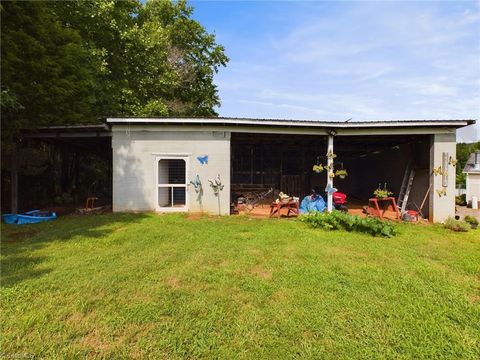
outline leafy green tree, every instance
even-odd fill
[[[70,1],[10,1],[1,3],[1,66],[2,164],[2,175],[2,190],[8,188],[8,168],[11,145],[19,129],[32,127],[95,122],[106,116],[216,116],[215,107],[220,105],[217,89],[213,82],[214,75],[228,60],[221,45],[216,44],[214,35],[207,32],[192,16],[193,9],[182,0],[176,2],[151,0],[144,3],[137,0],[74,0]],[[37,188],[48,188],[52,173],[64,178],[70,176],[60,169],[76,168],[72,173],[78,173],[78,154],[53,151],[42,146],[32,150],[29,159],[34,159],[23,172],[32,178],[43,179],[45,184],[36,184]],[[67,178],[61,191],[73,187]]]
[[[79,122],[88,122],[96,119],[92,108],[95,101],[93,90],[95,83],[96,70],[89,54],[84,48],[82,39],[75,30],[62,26],[46,2],[2,2],[1,61],[2,93],[2,137],[10,136],[13,131],[21,127],[45,126]]]
[[[471,153],[475,152],[476,150],[480,150],[480,141],[475,143],[458,143],[456,149],[458,162],[456,168],[456,184],[457,188],[465,188],[466,184],[466,177],[463,170],[469,157]]]
[[[173,2],[151,0],[143,4],[136,0],[119,1],[87,0],[85,1],[55,2],[55,8],[65,25],[77,29],[85,41],[90,52],[102,65],[97,86],[97,112],[102,115],[145,116],[215,116],[214,107],[220,105],[217,89],[213,82],[213,78],[220,66],[225,66],[228,60],[221,45],[216,44],[214,35],[210,34],[196,21],[191,18],[193,9],[184,1]]]

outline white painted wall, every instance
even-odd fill
[[[438,134],[432,135],[432,141],[430,151],[430,163],[431,183],[433,184],[430,195],[430,208],[431,220],[434,222],[441,222],[450,216],[454,218],[455,212],[455,169],[452,165],[448,165],[448,181],[445,196],[439,196],[437,190],[442,190],[442,175],[433,175],[433,168],[437,168],[442,165],[442,157],[444,152],[448,153],[452,158],[456,159],[456,135],[454,130],[450,133]]]
[[[469,205],[472,200],[472,197],[475,196],[480,200],[480,173],[467,173],[466,176],[466,200]]]
[[[113,167],[113,211],[150,211],[155,210],[156,200],[156,180],[157,173],[156,158],[161,155],[180,155],[188,157],[187,183],[199,174],[203,187],[203,195],[199,198],[192,185],[188,186],[187,200],[190,212],[204,212],[214,214],[228,215],[230,211],[230,132],[202,131],[174,131],[148,130],[138,127],[130,129],[125,126],[113,126],[112,133]],[[219,174],[225,187],[217,198],[208,181]],[[209,161],[207,165],[201,165],[196,156],[209,155]]]

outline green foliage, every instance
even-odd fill
[[[134,116],[216,116],[214,108],[220,105],[217,89],[213,82],[214,75],[228,60],[221,45],[216,44],[214,35],[207,32],[203,26],[192,18],[193,9],[184,1],[175,2],[154,0],[143,3],[137,0],[114,1],[110,0],[76,0],[52,2],[2,2],[1,62],[2,88],[2,136],[7,140],[18,128],[27,127],[95,122],[106,115]]]
[[[439,226],[421,226],[398,224],[401,234],[386,241],[359,233],[332,232],[312,229],[297,221],[274,221],[237,217],[205,217],[195,220],[181,214],[117,214],[95,216],[68,216],[49,223],[20,226],[1,225],[1,266],[2,352],[4,358],[67,359],[376,359],[478,359],[480,330],[478,292],[480,264],[480,238],[467,233],[453,233]]]
[[[443,226],[446,228],[456,232],[468,232],[471,228],[470,224],[465,221],[457,220],[451,217],[450,217],[445,220],[445,221]]]
[[[386,189],[377,188],[373,193],[373,194],[376,198],[381,199],[386,198],[394,194]]]
[[[215,108],[221,104],[213,79],[218,70],[228,62],[223,46],[217,44],[214,35],[207,32],[201,24],[192,18],[193,10],[185,1],[93,0],[74,0],[70,1],[4,1],[1,6],[1,99],[2,171],[2,198],[7,190],[11,150],[20,128],[95,123],[107,116],[216,116]],[[49,188],[49,181],[41,184],[36,180],[30,187]],[[46,166],[44,174],[35,174],[51,178],[51,167]],[[35,159],[42,155],[43,149],[37,145]],[[56,191],[47,198],[53,199],[61,195],[62,191]],[[54,164],[60,160],[51,158],[46,163]],[[96,165],[88,163],[92,171],[97,171]],[[32,174],[31,169],[20,169]],[[106,180],[104,167],[102,178]]]
[[[455,197],[455,201],[456,205],[464,206],[467,205],[466,200],[466,194],[463,194]]]
[[[381,236],[390,237],[396,235],[396,228],[391,222],[383,221],[376,218],[372,218],[368,217],[364,218],[335,210],[329,213],[312,212],[300,217],[301,221],[306,223],[315,228],[319,228],[327,230],[340,230],[360,232],[369,234],[375,236]]]
[[[475,143],[458,143],[456,147],[456,157],[458,161],[456,168],[456,184],[457,188],[465,188],[466,184],[466,175],[462,173],[470,154],[476,150],[480,150],[480,142]]]
[[[342,176],[346,177],[347,175],[348,177],[348,173],[346,169],[338,169],[340,170],[336,170],[335,175],[339,177]]]
[[[478,225],[479,223],[478,219],[472,216],[468,215],[467,215],[464,217],[464,221],[472,225]]]
[[[17,2],[2,2],[1,61],[2,91],[2,138],[6,138],[15,130],[21,127],[28,127],[65,124],[65,123],[86,122],[94,120],[94,96],[96,68],[86,48],[85,50],[83,40],[76,30],[63,26],[47,2],[27,2],[19,1]]]

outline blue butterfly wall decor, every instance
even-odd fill
[[[203,155],[205,156],[198,156],[197,159],[200,163],[202,165],[208,164],[208,155]]]
[[[328,195],[330,195],[338,191],[337,190],[337,189],[333,187],[329,184],[328,183],[325,189],[325,193],[326,191]]]

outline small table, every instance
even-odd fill
[[[369,201],[368,209],[368,213],[374,216],[378,216],[379,218],[383,220],[383,216],[385,212],[389,205],[391,205],[393,209],[396,213],[396,217],[399,221],[400,219],[400,213],[397,206],[396,201],[394,197],[388,197],[384,198],[370,198]],[[379,202],[387,202],[387,207],[383,209],[383,211],[380,210]],[[373,204],[373,206],[370,205]]]
[[[288,218],[291,212],[292,213],[298,215],[299,213],[299,202],[294,200],[290,200],[287,202],[280,201],[278,202],[272,202],[270,206],[270,217],[271,217],[276,214],[277,214],[278,218],[280,218],[280,211],[283,207],[288,209],[287,216]]]

